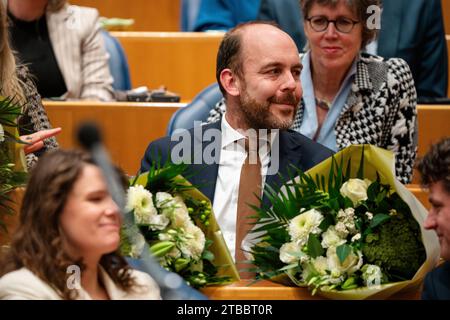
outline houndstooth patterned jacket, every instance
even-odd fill
[[[37,91],[36,87],[29,73],[28,68],[22,65],[17,67],[17,76],[22,82],[22,87],[26,101],[22,108],[22,115],[18,118],[19,126],[19,131],[20,135],[27,135],[38,131],[52,128],[45,109],[42,104],[41,98]],[[27,168],[30,169],[37,163],[39,156],[48,150],[55,149],[59,147],[55,137],[51,137],[44,140],[44,147],[40,150],[26,155]]]
[[[396,158],[396,176],[403,183],[410,183],[412,176],[414,163],[417,151],[417,113],[416,109],[417,97],[411,72],[408,65],[404,60],[397,58],[386,60],[377,56],[362,54],[358,63],[356,73],[349,96],[335,127],[335,131],[338,149],[342,149],[353,144],[369,144],[393,151]],[[225,110],[225,104],[222,99],[211,112],[207,122],[217,121]],[[292,129],[299,131],[303,118],[304,102],[302,98]]]

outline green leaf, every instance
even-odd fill
[[[352,251],[352,247],[346,244],[345,244],[338,246],[336,249],[336,253],[338,257],[341,264],[343,263],[348,256]]]
[[[331,214],[327,214],[319,226],[319,227],[322,231],[326,231],[328,228],[330,226],[334,224],[334,219]]]
[[[376,201],[377,197],[377,195],[379,192],[379,183],[375,181],[376,182],[371,183],[367,190],[367,195],[369,200],[372,201]]]
[[[362,147],[362,152],[361,156],[360,165],[357,174],[357,178],[362,179],[364,179],[364,144]]]
[[[324,254],[324,250],[317,236],[313,234],[310,234],[308,239],[307,248],[308,254],[313,258],[315,258]]]
[[[339,205],[339,203],[337,199],[330,199],[329,204],[330,208],[336,212],[338,212],[340,208]]]
[[[373,228],[372,229],[384,222],[391,218],[390,217],[390,216],[386,214],[376,214],[373,218],[369,226],[369,228]]]
[[[386,198],[387,192],[386,190],[381,190],[383,191],[380,191],[376,197],[377,198],[375,200],[378,205],[380,203]]]
[[[212,262],[214,259],[215,258],[213,253],[211,251],[205,250],[202,255],[202,259],[205,259]]]

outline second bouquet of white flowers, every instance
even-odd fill
[[[309,287],[314,295],[317,291],[325,297],[343,299],[384,298],[407,287],[416,286],[437,260],[438,246],[435,236],[421,228],[426,212],[422,205],[396,180],[388,163],[393,161],[392,154],[375,146],[350,146],[306,173],[296,171],[297,177],[285,185],[284,191],[270,190],[267,194],[271,201],[272,207],[258,209],[259,221],[254,231],[262,232],[261,241],[251,248],[259,278],[267,278],[289,284]]]
[[[184,165],[175,165],[170,163],[161,168],[152,167],[150,171],[140,175],[132,181],[127,193],[126,213],[130,221],[137,226],[140,232],[122,232],[121,252],[126,256],[139,259],[147,242],[150,251],[159,261],[162,266],[168,270],[179,274],[192,286],[198,288],[208,285],[228,283],[237,279],[237,272],[212,212],[211,204],[207,198],[185,180],[180,174],[184,169]],[[125,222],[124,228],[128,228]]]

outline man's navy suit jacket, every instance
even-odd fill
[[[441,0],[384,0],[381,21],[382,26],[378,39],[378,54],[386,59],[396,57],[404,59],[408,64],[412,72],[419,98],[442,97],[447,97],[448,60],[444,26],[442,13]],[[262,0],[258,19],[265,20],[275,20],[283,30],[290,34],[301,52],[306,44],[306,38],[303,28],[303,17],[298,0]]]
[[[333,155],[333,151],[292,130],[288,130],[279,132],[279,169],[278,173],[286,178],[288,171],[293,169],[292,166],[305,171]],[[189,164],[184,174],[193,185],[197,186],[199,190],[213,202],[219,166],[220,152],[215,155],[216,161],[211,164],[199,163],[201,164]],[[152,163],[158,161],[162,164],[168,161],[170,153],[179,140],[172,141],[170,137],[167,136],[150,143],[141,162],[141,172],[149,171]],[[194,153],[194,143],[201,144],[201,152],[210,146],[211,141],[205,141],[200,137],[194,135],[194,129],[188,130],[191,140],[191,152]],[[279,175],[267,175],[266,179],[266,183],[277,190],[283,182]],[[207,129],[213,129],[220,130],[221,126],[221,121],[200,127],[204,133]],[[221,142],[220,140],[212,142],[217,144],[217,150],[220,150]],[[263,196],[263,203],[268,204],[267,199]]]
[[[427,274],[424,281],[424,285],[422,295],[422,299],[427,300],[450,300],[450,262],[448,261],[443,264]]]

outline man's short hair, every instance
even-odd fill
[[[216,65],[216,79],[219,85],[219,87],[225,98],[226,92],[221,83],[220,78],[221,72],[225,69],[231,69],[238,77],[242,78],[243,72],[243,68],[241,55],[242,47],[241,43],[242,35],[242,31],[249,26],[261,24],[270,25],[280,29],[279,25],[271,21],[251,21],[249,22],[241,23],[227,32],[220,44],[217,56]]]
[[[450,194],[450,137],[446,137],[436,144],[432,145],[430,149],[424,157],[420,159],[417,168],[421,175],[421,183],[425,186],[429,186],[430,184],[442,181],[445,191]]]

